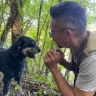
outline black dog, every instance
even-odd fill
[[[8,96],[9,88],[10,90],[11,79],[14,77],[17,82],[17,85],[18,83],[21,87],[21,78],[22,72],[23,72],[26,65],[26,61],[25,60],[26,57],[35,58],[35,54],[40,52],[40,48],[39,47],[36,43],[36,41],[29,37],[23,36],[21,37],[15,42],[14,43],[9,49],[6,49],[0,48],[0,71],[4,73],[3,81],[4,85],[3,90],[3,96]]]

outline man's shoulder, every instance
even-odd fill
[[[85,47],[84,53],[87,55],[85,56],[89,56],[93,54],[96,54],[96,33],[88,31],[89,35],[86,48]]]
[[[76,82],[76,86],[80,89],[84,91],[92,91],[96,90],[96,54],[89,56],[81,62],[81,63],[79,67],[79,72]]]
[[[96,54],[92,54],[94,55],[91,55],[86,58],[81,62],[80,67],[81,69],[82,67],[89,68],[88,70],[93,67],[96,68]],[[86,66],[87,67],[85,67],[85,66]]]

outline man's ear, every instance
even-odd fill
[[[67,29],[65,33],[67,39],[68,38],[72,36],[72,31],[68,29]]]
[[[66,32],[66,36],[69,37],[73,34],[72,33],[71,30],[67,29]]]

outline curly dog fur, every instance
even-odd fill
[[[36,43],[36,41],[29,37],[23,36],[21,37],[15,42],[14,43],[9,49],[0,48],[0,70],[3,74],[4,73],[3,81],[4,85],[3,90],[3,96],[8,96],[9,88],[10,90],[11,79],[14,77],[18,84],[21,86],[21,77],[23,72],[26,65],[25,57],[26,59],[26,57],[35,58],[35,54],[39,53],[40,52],[40,48],[39,47]]]

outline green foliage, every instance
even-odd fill
[[[28,74],[32,76],[34,80],[35,81],[39,81],[48,82],[48,84],[52,87],[54,86],[54,82],[52,80],[52,75],[48,70],[48,75],[45,75],[46,68],[44,64],[43,57],[47,52],[47,51],[51,49],[55,49],[56,48],[56,44],[52,40],[50,37],[49,33],[50,29],[50,16],[49,11],[51,6],[57,3],[58,3],[59,0],[43,0],[42,7],[42,9],[40,11],[40,6],[42,0],[23,0],[23,11],[18,1],[18,7],[21,18],[23,15],[22,25],[23,29],[23,33],[21,34],[34,38],[38,42],[41,49],[41,51],[38,55],[36,59],[34,59],[26,58],[27,62],[27,70]],[[75,1],[82,5],[85,9],[86,7],[87,19],[88,23],[87,26],[88,30],[92,31],[96,31],[96,4],[95,0],[69,0],[71,1]],[[6,25],[8,18],[10,15],[10,7],[8,2],[6,1],[8,0],[0,0],[0,36],[1,36],[4,29]],[[11,44],[11,29],[10,32],[7,37],[6,43],[5,43],[4,47],[10,46]],[[73,83],[72,82],[74,77],[73,74],[69,74],[70,80],[69,78],[69,82]],[[69,50],[66,50],[65,56],[69,56]],[[59,66],[61,71],[64,69],[63,73],[65,73],[65,69],[63,67]],[[41,90],[39,90],[38,94],[41,94]],[[19,88],[18,86],[14,89],[18,89]],[[64,1],[70,1],[68,0],[61,0]],[[50,89],[50,93],[52,93],[51,91]],[[53,96],[55,95],[51,95],[49,96]],[[41,11],[41,15],[40,12]],[[40,15],[40,17],[38,16]],[[40,73],[41,71],[41,75]],[[13,83],[14,85],[14,82]]]
[[[40,19],[39,17],[40,7],[41,1],[37,0],[27,0],[27,2],[25,1],[23,1],[23,11],[20,7],[19,1],[18,4],[19,7],[18,8],[20,13],[23,17],[23,23],[22,21],[23,27],[23,35],[29,36],[35,39],[36,41],[37,37],[37,31],[38,29],[36,28],[39,28],[39,40],[38,40],[40,48],[42,49],[40,54],[39,55],[36,59],[36,62],[33,62],[35,61],[27,58],[27,61],[28,71],[30,74],[35,72],[31,70],[33,69],[32,68],[34,69],[33,65],[36,65],[35,68],[37,67],[36,71],[37,69],[42,70],[42,65],[43,66],[44,66],[43,57],[50,48],[54,49],[55,47],[56,49],[56,45],[51,39],[49,33],[50,28],[49,25],[50,18],[49,11],[51,6],[59,2],[57,1],[59,0],[43,0],[41,12]],[[95,20],[96,20],[96,16],[95,11],[96,13],[96,6],[95,8],[96,3],[96,2],[95,2],[91,0],[69,0],[71,1],[75,1],[82,5],[82,6],[86,8],[87,12],[88,28],[90,30],[95,31],[96,26],[95,28],[96,23]],[[0,17],[0,21],[2,26],[1,25],[0,35],[1,35],[5,25],[3,24],[6,24],[6,20],[8,19],[9,15],[10,11],[9,13],[9,9],[10,5],[9,7],[7,0],[6,2],[2,2],[2,0],[0,2],[0,3],[3,7],[0,8],[0,13],[2,17]],[[9,33],[7,37],[7,40],[6,45],[10,46],[11,42],[11,34]],[[61,0],[64,1],[70,1],[68,0]],[[44,71],[46,69],[44,68],[43,68]],[[4,22],[1,21],[4,20]],[[94,26],[93,28],[91,27]],[[3,13],[2,11],[3,9]],[[37,65],[36,63],[37,61]],[[41,20],[38,20],[39,19]],[[68,52],[69,54],[69,51]]]
[[[40,83],[40,81],[45,82],[48,80],[46,78],[39,75],[38,75],[34,77],[34,80],[38,80]]]
[[[17,82],[13,80],[11,83],[14,87],[15,85],[15,90],[21,89],[20,88],[20,87],[17,83]]]

